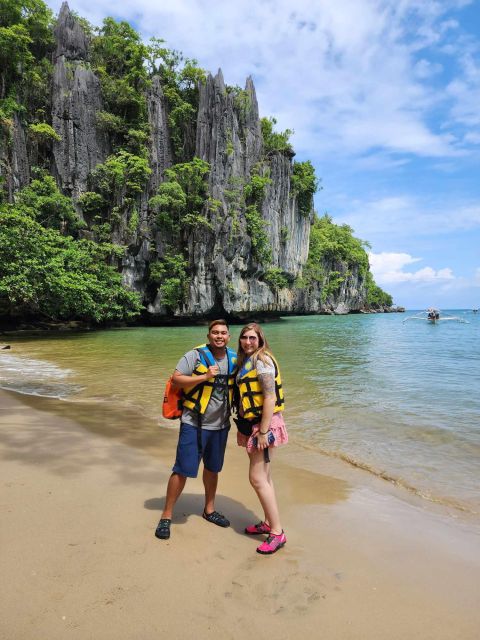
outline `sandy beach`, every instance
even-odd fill
[[[155,426],[137,415],[121,415],[125,429],[114,429],[115,417],[96,407],[0,392],[0,434],[2,522],[0,537],[0,638],[16,640],[61,639],[152,639],[166,636],[185,640],[218,636],[229,638],[314,636],[327,639],[472,640],[480,637],[480,549],[478,521],[442,507],[434,506],[360,470],[289,444],[288,465],[284,451],[275,452],[274,473],[288,544],[272,558],[255,554],[256,541],[242,534],[244,526],[260,519],[256,499],[247,481],[247,458],[231,436],[216,507],[230,518],[232,526],[224,530],[201,519],[203,486],[200,479],[190,481],[178,504],[169,542],[154,537],[176,444],[176,428]]]

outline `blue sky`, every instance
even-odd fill
[[[163,38],[168,46],[198,60],[202,67],[214,73],[221,67],[227,84],[244,86],[248,74],[254,78],[261,116],[275,116],[279,129],[294,129],[292,140],[298,160],[311,159],[324,188],[315,196],[317,213],[329,212],[336,223],[349,223],[357,237],[369,241],[371,269],[378,284],[393,295],[395,302],[408,308],[471,308],[480,306],[480,4],[478,0],[295,0],[223,0],[141,0],[120,2],[111,0],[70,0],[69,7],[98,26],[107,15],[133,23],[145,39],[154,36]],[[48,4],[57,12],[62,2],[49,0]]]

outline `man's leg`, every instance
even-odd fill
[[[227,527],[231,524],[226,517],[215,511],[215,501],[218,482],[218,475],[223,466],[226,444],[228,436],[228,428],[223,430],[206,432],[202,433],[203,453],[204,470],[203,471],[203,480],[205,491],[205,499],[204,518],[213,523],[223,527]]]
[[[197,475],[200,460],[198,451],[197,434],[195,427],[181,423],[176,460],[170,477],[168,482],[165,503],[161,518],[157,526],[155,533],[156,537],[162,539],[169,539],[170,535],[170,526],[174,507],[185,486],[187,477],[196,477]]]
[[[175,463],[167,487],[166,498],[162,518],[166,518],[171,519],[174,506],[184,488],[187,477],[197,477],[200,460],[198,449],[197,434],[196,428],[190,425],[182,423],[180,426],[180,430]]]
[[[185,486],[186,481],[186,477],[174,472],[170,477],[168,484],[164,508],[161,518],[164,519],[171,519],[174,506]]]
[[[210,471],[204,467],[203,472],[203,480],[205,491],[205,506],[204,510],[206,514],[211,514],[214,510],[214,505],[216,493],[218,482],[218,473]]]

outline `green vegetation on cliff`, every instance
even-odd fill
[[[107,113],[117,118],[111,118],[112,129],[118,136],[116,141],[119,146],[125,142],[130,130],[141,132],[148,132],[145,92],[149,84],[148,74],[144,63],[148,53],[148,49],[142,42],[137,32],[127,22],[117,22],[112,18],[106,18],[98,32],[92,41],[92,67],[101,82],[103,97]],[[104,122],[108,123],[108,118],[104,117]]]
[[[172,310],[185,301],[190,280],[187,274],[188,261],[184,254],[182,239],[190,231],[213,231],[213,226],[205,214],[215,209],[219,203],[208,197],[207,179],[211,167],[207,162],[195,157],[191,162],[177,164],[165,171],[165,181],[158,187],[156,195],[150,199],[149,206],[155,218],[158,229],[163,231],[165,238],[165,255],[161,260],[153,262],[150,266],[150,283],[157,285],[163,304]]]
[[[315,174],[315,170],[311,162],[307,160],[304,162],[294,162],[293,167],[293,174],[291,179],[292,195],[296,196],[298,205],[299,212],[304,216],[309,216],[313,210],[313,197],[319,187],[319,181]]]
[[[69,199],[58,192],[50,175],[34,181],[30,186],[20,192],[16,204],[4,204],[0,206],[0,316],[13,319],[20,317],[41,318],[56,321],[75,319],[99,323],[132,319],[139,314],[141,307],[138,295],[122,287],[120,274],[109,263],[113,257],[121,258],[125,250],[109,243],[96,243],[85,239],[75,240],[71,235],[62,235],[59,228],[78,228],[81,224],[72,207]]]
[[[291,278],[288,278],[288,275],[281,269],[277,267],[270,267],[266,272],[263,277],[264,281],[268,283],[271,288],[275,291],[287,287],[291,286]]]
[[[341,262],[350,269],[357,268],[360,274],[364,278],[369,266],[366,249],[367,243],[354,237],[352,228],[345,224],[341,225],[334,224],[331,217],[326,214],[321,217],[316,217],[311,228],[309,255],[307,263],[307,269],[313,281],[321,275],[319,266],[324,259]]]
[[[168,118],[171,140],[175,157],[178,162],[189,160],[189,147],[194,138],[198,105],[198,85],[206,80],[206,72],[198,66],[197,61],[193,59],[184,59],[180,53],[161,46],[162,40],[151,40],[156,44],[156,48],[152,49],[153,56],[161,63],[159,67],[152,66],[153,71],[158,70],[169,109]]]
[[[112,18],[106,18],[92,40],[92,68],[100,79],[106,110],[98,115],[99,123],[108,131],[116,135],[118,145],[131,150],[132,145],[137,147],[140,156],[146,153],[145,144],[148,134],[146,91],[151,85],[152,75],[160,75],[163,91],[169,107],[168,117],[171,139],[176,160],[180,162],[189,159],[187,139],[193,137],[198,105],[198,83],[205,81],[206,74],[193,59],[184,59],[180,53],[166,48],[162,39],[152,38],[148,44],[143,43],[138,33],[127,22],[117,22]]]
[[[50,55],[53,48],[53,34],[52,30],[53,16],[51,11],[42,0],[1,0],[0,7],[0,125],[8,129],[14,113],[22,114],[29,113],[31,117],[41,121],[45,104],[48,100],[52,65],[50,61]]]
[[[189,280],[187,273],[187,262],[182,255],[176,254],[172,249],[160,260],[150,264],[150,281],[158,285],[161,296],[162,303],[171,310],[174,310],[177,306],[183,302],[188,292]]]
[[[245,215],[247,226],[247,231],[251,239],[253,253],[259,263],[268,266],[272,259],[272,253],[266,227],[267,226],[261,215],[261,205],[265,194],[265,190],[272,182],[268,174],[268,170],[261,163],[253,168],[250,180],[243,188],[243,195],[246,208]]]
[[[261,130],[263,139],[265,155],[275,152],[287,153],[289,155],[294,155],[293,148],[289,140],[294,130],[287,129],[282,132],[275,132],[274,127],[277,123],[276,119],[272,117],[261,118]]]
[[[388,307],[392,307],[393,301],[392,296],[384,291],[374,282],[373,277],[369,270],[366,275],[367,300],[366,301],[368,306],[372,308]]]
[[[157,194],[150,199],[149,205],[156,218],[157,224],[160,228],[176,234],[187,228],[198,228],[203,226],[208,229],[212,228],[210,222],[202,212],[209,200],[208,193],[208,185],[206,181],[210,168],[208,163],[196,157],[190,162],[177,164],[165,171],[165,181],[157,188]]]
[[[84,192],[78,199],[78,203],[95,239],[101,242],[108,241],[114,229],[121,227],[122,222],[131,236],[136,232],[139,220],[138,209],[142,192],[151,173],[147,158],[135,155],[125,150],[121,150],[108,157],[105,163],[97,165],[94,171],[90,174],[89,183],[91,191]]]
[[[353,236],[353,228],[345,224],[341,225],[334,224],[331,217],[326,214],[320,218],[316,216],[311,228],[308,260],[303,271],[302,281],[296,284],[308,287],[316,285],[320,287],[323,302],[337,293],[343,284],[347,282],[352,273],[356,273],[365,284],[368,305],[374,308],[385,306],[391,306],[393,298],[374,283],[372,275],[369,270],[369,264],[367,251],[368,243]]]
[[[67,233],[74,233],[84,225],[74,210],[71,199],[60,193],[53,177],[37,170],[36,176],[27,187],[17,193],[15,206],[5,205],[0,211],[17,211],[34,219],[45,227],[52,228]]]
[[[11,318],[25,317],[58,320],[77,319],[99,323],[133,318],[141,311],[139,296],[121,286],[121,276],[111,264],[124,256],[124,249],[108,243],[97,243],[77,237],[85,225],[76,212],[71,198],[60,193],[53,177],[46,170],[33,170],[31,183],[16,193],[14,202],[0,204],[0,316]],[[28,128],[32,159],[42,166],[46,163],[48,154],[39,153],[39,148],[61,139],[46,120],[49,103],[52,66],[50,60],[53,49],[53,15],[42,0],[0,0],[0,137],[10,141],[14,115]]]

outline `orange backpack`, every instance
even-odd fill
[[[182,413],[182,389],[173,385],[171,375],[166,384],[162,408],[162,414],[164,418],[171,419],[176,419],[181,417]]]

